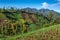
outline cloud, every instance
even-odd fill
[[[51,4],[46,3],[48,2],[43,2],[42,4],[42,8],[46,9],[46,8],[58,6],[59,5],[60,7],[60,2]]]
[[[46,8],[45,9],[50,5],[46,2],[43,2],[42,4],[42,8]]]
[[[60,3],[60,0],[55,0],[59,3]]]
[[[47,9],[51,9],[52,11],[52,9],[58,12],[60,12],[60,2],[50,4],[46,2],[43,2],[41,8]]]
[[[60,3],[60,0],[58,0],[59,1]]]
[[[55,3],[53,4],[49,5],[51,6],[55,6],[60,5],[60,3]]]

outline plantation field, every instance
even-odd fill
[[[6,38],[0,38],[0,40],[60,40],[60,24],[59,24],[57,25],[56,25],[44,28],[34,31],[27,33],[21,34],[16,36],[15,34],[15,36],[11,36]]]

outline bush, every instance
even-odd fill
[[[49,27],[49,24],[44,24],[44,27]]]

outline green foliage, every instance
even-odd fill
[[[49,24],[44,24],[44,27],[49,27]]]
[[[21,14],[16,13],[12,16],[15,16],[13,17],[17,19],[15,20],[18,20],[22,18]]]
[[[32,31],[36,30],[36,25],[34,24],[30,24],[28,31]]]
[[[60,19],[59,18],[55,18],[55,19],[53,17],[54,16],[52,12],[49,12],[49,14],[47,15],[47,17],[42,14],[41,15],[38,15],[37,13],[36,14],[35,13],[34,14],[33,13],[31,14],[29,12],[24,12],[24,13],[21,10],[15,9],[12,7],[10,9],[6,9],[4,8],[4,9],[0,9],[0,12],[2,12],[0,13],[0,19],[2,19],[0,20],[1,23],[0,24],[1,25],[0,32],[1,32],[1,34],[3,34],[3,35],[17,35],[17,34],[25,33],[26,32],[34,31],[34,30],[41,29],[41,28],[48,27],[52,25],[60,24]],[[5,21],[3,19],[6,18],[8,21]],[[7,27],[5,28],[5,27]],[[2,20],[2,21],[1,21]]]
[[[0,19],[5,19],[6,18],[4,14],[0,13]]]
[[[52,12],[49,12],[48,17],[48,18],[50,21],[53,20],[53,16],[54,16]]]
[[[22,40],[26,40],[27,38],[33,39],[33,38],[38,40],[39,39],[39,40],[42,40],[43,39],[43,37],[45,38],[45,37],[47,37],[47,39],[49,39],[49,40],[52,39],[51,37],[53,37],[54,40],[55,40],[55,37],[59,38],[59,37],[57,37],[58,36],[60,35],[60,24],[52,26],[46,28],[43,28],[38,30],[32,31],[33,32],[25,33],[25,34],[17,35],[17,36],[13,36],[12,37],[11,36],[6,38],[6,40],[21,40],[22,39]],[[57,34],[55,35],[55,34]],[[41,36],[43,36],[41,37]],[[47,35],[48,34],[48,35]],[[48,37],[47,37],[48,36]]]

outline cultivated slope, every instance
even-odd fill
[[[21,35],[15,36],[17,37],[13,36],[15,37],[9,37],[5,39],[8,40],[60,40],[60,24],[58,25],[56,25],[44,28],[40,29],[39,30],[28,33]]]

